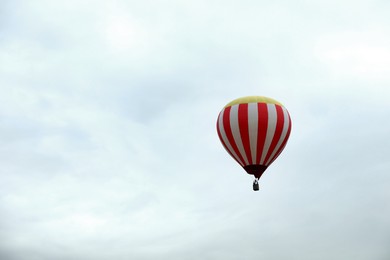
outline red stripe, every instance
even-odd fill
[[[275,155],[268,164],[268,166],[272,164],[281,153],[285,147],[289,138],[290,133],[292,128],[292,124],[290,116],[288,112],[289,111],[286,111],[288,116],[287,120],[289,123],[289,127],[287,133],[283,142],[278,150]]]
[[[249,132],[248,111],[248,104],[240,104],[238,108],[238,117],[240,132],[241,137],[243,146],[246,154],[246,156],[248,159],[249,165],[253,164],[252,163],[252,159],[250,145]]]
[[[234,139],[231,128],[230,119],[230,115],[231,107],[227,107],[226,109],[225,107],[225,112],[223,116],[223,125],[225,130],[226,136],[230,144],[234,151],[244,165],[245,162],[240,153]]]
[[[266,137],[267,130],[268,124],[268,111],[267,104],[263,103],[258,103],[258,130],[257,145],[256,164],[260,164],[260,161]]]
[[[276,111],[276,126],[274,135],[270,146],[268,150],[268,152],[265,158],[264,163],[266,163],[273,152],[281,136],[283,130],[284,122],[284,116],[282,107],[278,105],[275,105]]]
[[[225,149],[233,159],[237,161],[237,163],[241,164],[234,156],[230,151],[227,146],[223,139],[220,131],[220,127],[223,127],[223,125],[219,125],[219,121],[222,114],[224,114],[225,110],[225,109],[221,111],[218,117],[217,122],[217,132],[220,140]]]

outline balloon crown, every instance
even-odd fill
[[[261,103],[276,104],[282,106],[284,105],[274,99],[268,97],[262,96],[246,96],[234,100],[228,103],[225,107],[225,108],[231,106],[239,104],[254,103]]]

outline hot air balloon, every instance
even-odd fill
[[[290,116],[286,108],[279,102],[271,98],[260,96],[248,96],[233,100],[224,107],[219,114],[216,125],[219,138],[226,151],[242,166],[247,173],[254,176],[253,189],[258,190],[259,188],[258,181],[266,169],[271,165],[284,149],[288,140],[291,130],[292,124]]]

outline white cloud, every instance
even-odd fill
[[[320,37],[316,49],[316,54],[321,62],[323,62],[332,73],[340,77],[361,78],[361,79],[378,81],[379,80],[390,80],[390,37],[384,32],[375,32],[370,31],[366,32],[354,32],[346,31]]]
[[[303,3],[299,5],[280,1],[269,3],[250,1],[235,2],[217,1],[110,1],[30,2],[24,5],[17,1],[7,3],[0,47],[0,179],[0,258],[9,259],[238,259],[287,259],[375,259],[386,258],[388,241],[386,231],[390,225],[386,203],[389,165],[386,161],[387,135],[390,126],[385,119],[389,111],[387,97],[389,40],[385,31],[355,28],[366,14],[371,27],[386,28],[386,15],[368,15],[377,8],[363,1],[351,6],[350,2]],[[283,102],[291,113],[293,124],[291,139],[285,151],[261,179],[261,192],[253,194],[251,179],[225,152],[215,132],[215,120],[221,108],[231,99],[250,94],[267,95]],[[344,9],[350,10],[346,19]]]

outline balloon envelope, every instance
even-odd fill
[[[283,150],[288,140],[291,130],[292,125],[290,116],[286,108],[279,102],[271,98],[259,96],[244,97],[234,100],[226,105],[219,114],[217,121],[217,129],[218,135],[222,144],[228,153],[245,169],[247,173],[253,175],[259,179],[263,173],[274,161],[280,154]]]

